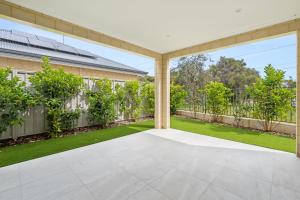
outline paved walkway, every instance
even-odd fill
[[[153,130],[148,131],[88,146],[6,167],[0,169],[0,200],[7,200],[13,199],[36,200],[127,200],[243,200],[300,200],[300,160],[292,154],[228,141],[171,129],[167,130]]]

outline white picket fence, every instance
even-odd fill
[[[27,112],[23,114],[24,122],[22,125],[16,125],[12,127],[9,127],[7,131],[0,133],[0,140],[4,139],[13,138],[15,139],[19,137],[24,136],[38,134],[43,133],[48,131],[48,127],[45,110],[42,106],[36,106]],[[82,107],[82,112],[79,118],[75,123],[75,127],[84,127],[90,125],[87,118],[88,116],[87,110],[88,106],[87,105],[86,98],[83,92],[79,92],[81,93],[76,97],[71,100],[66,104],[67,108],[75,109],[77,107]],[[33,73],[13,70],[12,76],[19,76],[20,80],[25,82],[27,86],[30,86],[29,77],[33,75]],[[93,80],[98,80],[92,78],[84,77],[84,81],[89,90],[95,88],[95,84]],[[113,88],[117,83],[123,85],[124,81],[117,80],[113,80]],[[119,121],[123,118],[120,114],[118,117]]]

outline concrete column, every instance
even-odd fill
[[[300,30],[298,30],[297,33],[297,77],[296,82],[297,80],[296,89],[296,151],[297,157],[300,157]]]
[[[169,63],[169,59],[165,57],[161,57],[160,59],[156,59],[155,76],[155,128],[169,128],[170,126],[170,76]]]
[[[163,56],[162,61],[163,61],[162,64],[162,128],[166,128],[164,129],[170,128],[170,73],[169,58],[165,56]]]
[[[159,129],[162,128],[162,104],[161,106],[162,98],[162,62],[162,58],[155,60],[155,128]]]

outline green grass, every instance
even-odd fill
[[[9,165],[36,158],[88,145],[124,136],[150,129],[154,127],[153,120],[152,120],[106,129],[93,131],[76,135],[73,135],[41,141],[33,143],[0,148],[0,167]],[[171,127],[177,129],[224,139],[250,144],[290,152],[295,153],[295,139],[261,132],[238,128],[226,125],[216,124],[178,117],[171,117]]]
[[[127,125],[122,126],[83,133],[78,135],[73,135],[41,141],[33,143],[0,148],[0,167],[1,167],[40,157],[72,149],[104,141],[128,135],[132,134],[149,129],[154,128],[153,120]]]
[[[274,135],[262,132],[255,131],[246,129],[238,128],[226,125],[212,123],[204,122],[197,120],[188,119],[176,116],[171,118],[171,126],[172,128],[191,132],[204,135],[235,141],[269,148],[279,150],[295,153],[295,139],[287,137]]]

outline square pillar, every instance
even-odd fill
[[[297,66],[296,85],[296,151],[297,157],[300,157],[300,30],[298,30],[297,33],[297,63],[296,68]]]
[[[165,129],[170,127],[170,74],[169,63],[169,59],[164,56],[156,60],[155,69],[155,128],[163,128]]]

